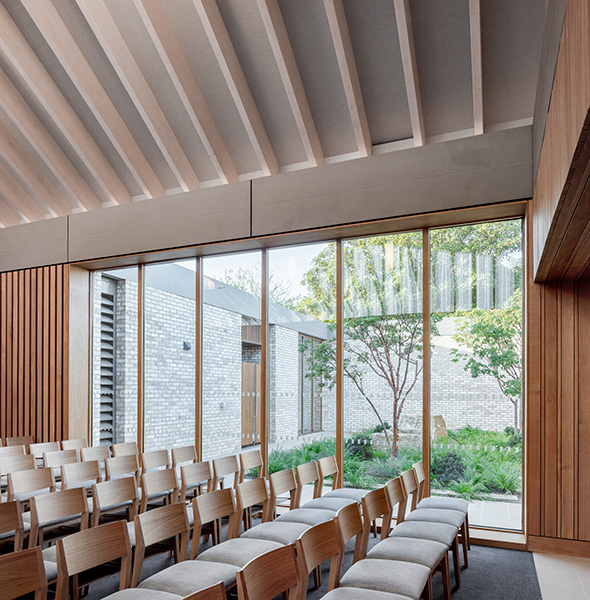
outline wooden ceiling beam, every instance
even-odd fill
[[[21,214],[25,220],[30,222],[44,220],[47,216],[39,206],[33,199],[31,195],[23,186],[0,161],[0,186],[2,193],[16,208]]]
[[[103,0],[75,0],[78,5],[122,83],[172,171],[184,192],[200,188],[200,182],[163,112],[108,9]]]
[[[51,1],[47,2],[38,2],[38,0],[22,0],[23,5],[90,109],[119,155],[144,193],[148,198],[164,196],[165,190],[103,87]]]
[[[372,154],[372,145],[370,131],[355,60],[348,26],[342,0],[324,0],[324,3],[342,80],[358,148],[361,156],[367,156]]]
[[[0,199],[0,227],[8,227],[20,224],[21,220],[20,215],[11,208],[6,202]]]
[[[215,55],[245,128],[258,160],[265,175],[271,175],[279,172],[279,165],[267,134],[244,73],[215,0],[192,0],[195,6]]]
[[[58,216],[64,216],[72,212],[71,206],[46,175],[39,170],[27,151],[16,138],[2,120],[0,120],[0,154],[4,159],[34,193]]]
[[[474,135],[484,134],[483,102],[482,67],[482,50],[481,29],[480,6],[480,0],[469,0],[470,30],[471,59],[472,73],[473,106],[474,126]]]
[[[6,75],[4,71],[0,68],[0,107],[11,121],[37,153],[47,167],[65,188],[81,209],[86,210],[95,210],[101,207],[100,200],[71,162],[56,141],[34,113]]]
[[[310,166],[316,166],[324,164],[324,154],[302,81],[278,2],[278,0],[257,0],[258,6],[267,34],[288,98],[305,150]]]
[[[222,182],[227,183],[238,181],[238,173],[199,87],[195,79],[185,55],[175,35],[159,0],[134,0],[135,5],[180,98]]]
[[[415,146],[421,146],[425,144],[425,136],[423,112],[419,84],[415,48],[411,20],[409,0],[394,0],[394,4],[405,82],[412,129]]]
[[[78,155],[111,202],[115,204],[131,202],[130,193],[105,157],[34,52],[8,13],[5,7],[0,4],[0,47],[8,64],[22,77],[28,87],[47,112]]]

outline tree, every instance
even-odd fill
[[[522,298],[519,290],[504,309],[475,310],[462,314],[457,322],[454,340],[470,350],[452,349],[455,362],[462,361],[466,371],[470,372],[473,379],[483,374],[494,377],[502,392],[514,406],[514,431],[520,431],[519,407],[522,385]]]

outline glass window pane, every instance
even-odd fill
[[[521,400],[522,354],[522,255],[521,220],[513,220],[433,230],[430,235],[431,305],[432,352],[431,357],[431,486],[432,494],[457,495],[470,501],[469,524],[522,530],[522,423]]]
[[[203,290],[202,431],[203,460],[220,456],[239,453],[243,447],[259,443],[262,414],[260,410],[261,352],[261,252],[255,252],[204,258],[203,263]]]
[[[186,261],[145,266],[144,274],[144,451],[151,451],[195,444],[195,356],[196,290],[195,259]]]
[[[269,364],[270,386],[269,413],[269,471],[273,472],[325,456],[335,454],[335,320],[336,314],[335,291],[335,242],[269,250],[269,284],[270,288],[269,327]],[[304,491],[303,501],[312,497],[312,488]]]
[[[94,445],[137,441],[138,371],[138,267],[120,269],[94,272],[93,277],[93,378],[92,441]]]
[[[422,232],[411,232],[345,241],[344,248],[344,428],[345,433],[344,478],[345,485],[364,488],[376,488],[422,458],[422,344],[423,340],[422,297]]]

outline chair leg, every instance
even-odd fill
[[[469,521],[468,514],[466,514],[465,521],[467,544],[468,550],[471,550],[470,534],[469,525]]]
[[[465,568],[468,568],[468,543],[467,539],[466,526],[464,521],[461,527],[461,540],[463,551],[463,556],[464,564]]]
[[[453,561],[454,567],[455,585],[455,589],[459,589],[460,585],[460,577],[459,556],[458,537],[456,536],[452,544]]]
[[[445,553],[440,565],[441,569],[443,582],[444,600],[451,600],[450,570],[449,565],[449,561],[448,552]]]
[[[432,572],[429,576],[426,584],[423,591],[422,596],[424,600],[431,600],[433,599],[432,588]]]

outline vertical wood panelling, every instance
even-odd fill
[[[69,266],[55,266],[0,274],[0,385],[0,435],[4,437],[16,435],[32,435],[37,442],[60,440],[67,436],[68,416],[68,381]]]

